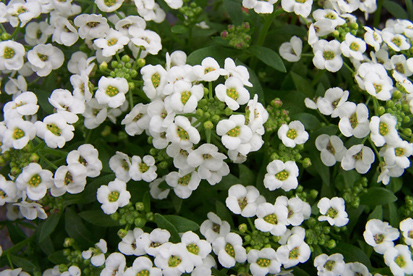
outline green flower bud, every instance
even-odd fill
[[[6,41],[4,40],[9,40],[11,37],[12,36],[8,33],[4,32],[1,34],[1,40]]]
[[[327,244],[327,247],[330,249],[332,249],[336,247],[336,241],[332,239],[330,239]]]
[[[386,102],[386,106],[389,108],[395,107],[394,106],[394,102],[391,100],[390,100]]]
[[[323,229],[323,233],[325,234],[329,234],[330,232],[330,227],[328,226],[324,226]]]
[[[355,23],[351,23],[350,26],[350,28],[353,29],[357,30],[358,28],[358,24],[354,22]]]
[[[128,81],[129,91],[135,89],[135,83],[131,82],[129,82]],[[130,76],[126,77],[129,78],[130,78]],[[133,92],[128,92],[131,93]]]
[[[379,106],[378,111],[379,116],[383,115],[385,112],[386,111],[384,107],[383,106]]]
[[[401,98],[403,95],[399,90],[395,90],[397,91],[393,92],[392,97],[392,99],[396,99],[396,100]]]
[[[146,63],[145,59],[141,58],[140,58],[136,61],[137,63],[139,68],[141,68],[141,67],[145,66]]]
[[[122,225],[126,225],[127,223],[125,218],[124,220],[123,216],[119,221],[119,224]]]
[[[138,74],[137,70],[134,69],[130,71],[130,74],[131,78],[135,78]]]
[[[6,161],[3,157],[4,156],[0,156],[0,167],[1,167],[5,166],[7,162]]]
[[[111,71],[109,75],[111,76],[109,77],[115,78],[116,77],[116,73],[117,72]]]
[[[149,221],[153,221],[154,220],[154,216],[152,212],[148,212],[147,214],[146,212],[146,219]]]
[[[68,271],[68,266],[65,264],[61,264],[57,267],[59,267],[59,272],[64,272]]]
[[[66,247],[71,247],[75,242],[76,241],[72,238],[65,238],[63,246]]]
[[[135,226],[141,228],[145,226],[146,222],[146,220],[142,218],[136,218],[134,222]]]
[[[241,233],[245,233],[248,229],[247,225],[244,223],[242,224],[240,224],[238,228]]]
[[[108,66],[107,62],[103,61],[99,66],[99,68],[101,71],[105,71],[108,67]]]
[[[116,67],[120,64],[115,60],[114,59],[111,63],[111,67],[114,68],[118,68]]]
[[[303,164],[302,162],[304,168],[307,168],[311,166],[312,164],[311,159],[307,157],[305,159],[304,157]]]
[[[245,242],[249,243],[251,240],[251,236],[250,235],[246,235],[244,238]]]
[[[117,236],[118,235],[120,239],[122,239],[126,236],[128,231],[125,229],[121,229],[117,232]]]
[[[160,162],[158,166],[159,166],[159,168],[163,169],[167,169],[168,167],[168,162],[167,161],[164,161]]]
[[[125,56],[122,56],[121,60],[126,63],[128,63],[130,61],[130,57],[127,55],[123,55]]]
[[[71,250],[69,249],[64,249],[63,252],[64,257],[65,256],[69,256],[71,254]]]
[[[37,153],[32,153],[29,158],[29,161],[33,163],[37,163],[38,162],[40,158]]]
[[[196,111],[196,115],[200,117],[203,117],[204,115],[204,111],[203,110],[198,108]]]
[[[12,167],[10,171],[11,175],[16,176],[20,174],[21,173],[21,169],[17,167]]]
[[[214,128],[214,124],[210,121],[206,121],[203,125],[205,129],[210,130],[212,130]]]
[[[412,129],[410,128],[407,128],[403,129],[403,134],[407,136],[411,136],[412,134]]]
[[[220,120],[220,116],[218,115],[213,115],[215,116],[211,116],[213,117],[211,118],[213,123],[218,123]]]
[[[408,123],[410,122],[410,117],[408,116],[404,116],[403,119],[403,123],[407,124]]]
[[[283,103],[279,98],[275,98],[275,99],[271,101],[271,105],[275,107],[275,108],[279,108],[282,107]]]
[[[10,153],[11,152],[7,151],[3,153],[2,152],[2,156],[6,161],[10,160],[10,156],[11,158]]]
[[[273,154],[272,152],[270,159],[271,157],[272,162],[274,160],[278,160],[279,159],[279,155],[278,154],[274,152]]]
[[[119,213],[116,212],[112,214],[109,216],[114,220],[119,220]]]
[[[225,115],[228,116],[232,115],[233,114],[233,110],[232,110],[228,107],[226,107],[224,113],[225,111]]]
[[[139,211],[143,211],[145,206],[144,207],[144,203],[142,202],[137,202],[135,205],[136,210]]]

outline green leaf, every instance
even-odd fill
[[[309,276],[309,274],[304,270],[296,266],[296,268],[295,266],[292,270],[293,274],[291,275],[298,276]]]
[[[62,214],[51,214],[47,219],[47,220],[42,223],[41,232],[40,230],[39,237],[39,243],[42,243],[46,238],[50,236],[50,235],[55,229],[60,219],[61,215]]]
[[[68,262],[67,258],[66,257],[63,252],[63,250],[59,251],[57,251],[49,255],[48,258],[53,264],[63,264]]]
[[[398,213],[398,210],[396,204],[393,202],[388,204],[389,212],[389,221],[390,225],[396,228],[400,227],[399,226],[400,220]]]
[[[296,73],[292,72],[291,71],[291,75],[293,79],[294,84],[297,90],[305,95],[311,99],[314,97],[315,93],[315,92],[311,84],[307,79]]]
[[[346,262],[358,262],[362,263],[367,266],[367,268],[371,271],[372,267],[369,257],[359,248],[353,245],[347,243],[341,242],[339,242],[336,247],[332,250],[335,252],[340,253],[343,255]]]
[[[246,185],[254,185],[255,179],[255,175],[247,166],[243,164],[239,164],[239,179],[241,182],[239,183]]]
[[[166,219],[175,226],[179,233],[181,233],[189,231],[196,231],[199,229],[199,225],[195,222],[186,218],[180,216],[174,215],[165,215],[164,218]]]
[[[142,201],[144,205],[144,211],[147,213],[149,213],[151,209],[151,197],[149,192],[145,192],[144,196],[143,197],[143,201]]]
[[[368,217],[368,220],[372,219],[376,219],[383,220],[383,209],[381,205],[377,205],[379,206],[376,206],[374,210],[370,214]]]
[[[390,182],[387,186],[388,190],[389,189],[394,193],[398,192],[402,187],[403,185],[403,180],[400,178],[396,178],[392,177],[390,180]]]
[[[183,199],[179,197],[174,194],[172,194],[171,197],[172,203],[177,214],[178,213],[179,213],[181,209],[183,203]]]
[[[120,226],[119,225],[118,221],[113,220],[110,216],[106,215],[101,209],[97,210],[89,210],[78,213],[80,217],[87,222],[97,226],[110,227]]]
[[[238,1],[230,0],[224,0],[224,6],[231,20],[234,25],[241,25],[241,24],[244,20],[244,14],[242,11],[242,9],[240,4]]]
[[[72,208],[66,208],[65,215],[65,229],[69,236],[74,239],[82,248],[87,248],[91,246],[95,243],[94,240],[93,236],[91,233],[84,225],[81,218],[78,215]]]
[[[12,255],[10,257],[13,264],[14,264],[18,267],[22,268],[23,271],[28,272],[33,272],[34,270],[38,270],[38,269],[33,263],[26,259],[18,256]]]
[[[222,67],[223,67],[225,59],[230,56],[233,57],[236,53],[236,51],[232,49],[223,47],[218,45],[213,45],[215,46],[210,46],[196,50],[189,55],[187,59],[187,63],[191,65],[194,65],[201,64],[202,60],[206,58],[207,57],[211,57],[215,59],[220,65]]]
[[[14,245],[26,239],[27,238],[25,233],[23,232],[21,228],[16,226],[13,222],[7,222],[7,228],[9,235],[10,238]]]
[[[389,13],[393,15],[393,17],[400,19],[407,19],[408,17],[408,15],[405,9],[397,3],[393,1],[386,0],[384,1],[383,2],[383,6]]]
[[[292,116],[291,120],[299,120],[304,126],[306,130],[315,130],[319,128],[320,128],[321,124],[317,117],[311,114],[307,113],[300,113]]]
[[[154,216],[156,224],[157,224],[159,228],[166,229],[171,235],[170,241],[174,243],[178,243],[180,242],[180,238],[179,233],[176,227],[162,215],[158,213],[157,212]]]
[[[231,212],[229,211],[227,207],[222,201],[218,200],[216,200],[216,215],[222,219],[220,220],[227,221],[230,225],[232,229],[234,226],[234,224]]]
[[[373,187],[368,189],[367,193],[361,196],[360,199],[360,204],[365,205],[374,206],[387,204],[393,202],[397,201],[397,197],[389,190],[385,188],[379,187]]]
[[[250,47],[249,48],[249,49],[254,56],[255,56],[264,63],[278,71],[286,73],[286,69],[282,60],[280,56],[274,51],[268,48],[260,46],[254,45]]]
[[[186,26],[182,25],[174,25],[171,29],[172,33],[179,34],[183,34],[188,32],[188,28]]]

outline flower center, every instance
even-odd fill
[[[397,147],[399,148],[395,148],[395,155],[399,157],[404,155],[405,151],[403,148]]]
[[[40,60],[44,62],[48,60],[48,56],[46,55],[44,55],[39,53],[37,54]]]
[[[329,13],[325,15],[325,18],[335,20],[333,19],[337,19],[336,18],[335,14],[331,13]]]
[[[109,7],[114,6],[112,5],[116,4],[117,0],[104,0],[104,4]],[[147,274],[139,274],[139,276],[142,276]],[[146,269],[147,273],[148,276],[149,274],[149,273]]]
[[[387,124],[383,122],[380,122],[379,129],[379,131],[380,135],[384,136],[388,134],[389,130]]]
[[[73,178],[72,174],[68,171],[65,176],[64,179],[64,184],[67,185],[73,182]]]
[[[413,230],[412,230],[408,232],[408,237],[411,239],[413,239]]]
[[[335,263],[335,261],[331,260],[330,260],[326,262],[324,266],[324,269],[325,267],[328,271],[332,271],[334,267]]]
[[[115,38],[111,38],[113,39],[109,39],[107,42],[107,45],[110,46],[111,46],[115,45],[118,41],[119,40]]]
[[[238,137],[240,134],[240,128],[241,127],[237,126],[236,127],[230,130],[226,133],[229,136],[234,137]]]
[[[295,2],[303,4],[306,3],[307,0],[295,0]]]
[[[373,237],[376,244],[379,244],[383,242],[385,237],[384,236],[383,234],[375,234],[374,237]]]
[[[268,215],[263,218],[264,220],[265,221],[270,224],[275,224],[273,225],[277,224],[278,220],[277,222],[277,216],[274,214],[270,214]]]
[[[6,193],[2,190],[0,190],[0,199],[4,199],[6,197]]]
[[[33,175],[30,179],[28,183],[29,185],[33,187],[37,187],[41,182],[41,178],[39,174],[35,174],[37,175]]]
[[[289,174],[286,170],[284,170],[279,172],[274,176],[279,180],[282,181],[284,181],[288,178]]]
[[[229,97],[235,100],[235,101],[237,100],[239,96],[238,93],[235,88],[230,88],[226,90],[226,92],[228,96]]]
[[[400,47],[402,43],[402,42],[401,38],[397,37],[395,37],[390,41],[392,42],[398,47]]]
[[[299,248],[297,247],[293,248],[289,253],[289,259],[297,259],[299,255]]]
[[[181,101],[183,105],[185,105],[189,99],[191,95],[191,92],[189,91],[184,91],[186,92],[182,92],[181,95]]]
[[[357,162],[357,160],[361,160],[363,156],[362,151],[358,152],[357,154],[353,155],[353,157]]]
[[[406,261],[404,259],[402,255],[398,255],[395,259],[396,260],[394,260],[397,265],[402,268],[406,265]]]
[[[139,271],[136,275],[137,276],[149,276],[150,274],[151,273],[147,270],[143,270]]]
[[[331,60],[335,58],[335,56],[334,52],[330,51],[324,51],[323,54],[323,58],[326,60]]]
[[[350,124],[353,129],[358,125],[358,121],[357,114],[355,111],[349,118]]]
[[[99,25],[101,24],[98,22],[89,22],[85,24],[90,28],[94,28],[98,26]]]
[[[271,260],[264,258],[258,258],[256,262],[260,267],[267,267],[271,264]]]
[[[108,201],[111,202],[116,202],[119,198],[120,193],[117,191],[113,191],[109,193],[108,197]]]
[[[331,142],[332,141],[329,141],[326,148],[327,150],[328,151],[332,154],[334,155],[335,154],[335,150]]]
[[[80,161],[78,162],[84,166],[87,166],[88,163],[87,162],[82,156],[80,156],[78,161]]]
[[[234,248],[231,244],[227,243],[225,246],[225,252],[233,258],[235,258],[235,252]]]
[[[142,173],[144,173],[149,170],[149,165],[148,167],[145,163],[141,162],[139,165],[139,171]]]
[[[381,86],[383,85],[379,84],[374,83],[373,86],[376,92],[377,93],[381,92],[383,87]]]
[[[246,197],[243,197],[238,199],[238,204],[241,210],[243,210],[247,205],[248,204],[247,199]]]
[[[178,179],[178,184],[180,185],[187,186],[189,183],[191,179],[192,174],[190,173]]]
[[[334,219],[338,214],[337,210],[332,207],[330,207],[327,212],[326,214],[328,214],[326,215]]]
[[[405,70],[403,64],[401,63],[397,63],[399,64],[395,64],[395,70],[400,73],[403,74],[405,74]]]
[[[188,157],[189,154],[188,151],[184,150],[185,149],[180,149],[180,150],[179,154],[184,157]],[[205,157],[204,159],[206,159]]]
[[[152,85],[153,83],[154,88],[157,88],[159,86],[160,82],[160,74],[158,73],[154,73],[151,77]]]
[[[138,114],[134,117],[133,121],[136,122],[142,118],[144,116],[142,115],[144,114],[140,113]]]
[[[25,133],[22,129],[16,127],[13,132],[12,138],[15,140],[17,140],[23,137],[24,137]]]
[[[177,267],[182,261],[182,260],[179,256],[173,255],[169,258],[168,262],[168,266],[171,267]]]
[[[187,131],[186,131],[182,128],[181,127],[177,127],[177,129],[176,130],[178,135],[181,140],[189,140],[189,136]]]
[[[207,73],[215,71],[215,69],[211,67],[208,67],[204,69],[204,74],[208,74]]]
[[[57,136],[60,136],[61,134],[61,130],[56,124],[52,123],[51,124],[47,124],[46,126],[48,130],[52,133]]]
[[[297,136],[297,131],[294,129],[289,129],[287,132],[286,136],[291,139],[294,140],[298,135]]]
[[[212,229],[215,233],[219,233],[220,231],[220,225],[215,223],[213,223]]]
[[[14,57],[15,55],[16,54],[14,49],[9,47],[6,47],[5,46],[3,55],[5,59],[10,59]]]
[[[205,160],[208,160],[213,158],[212,155],[205,153],[207,154],[202,154],[202,158]]]
[[[191,253],[195,255],[198,255],[200,250],[199,251],[199,247],[195,244],[190,244],[187,246],[187,250]]]
[[[358,51],[360,47],[358,44],[359,43],[353,42],[352,42],[349,47],[352,51]]]
[[[111,97],[116,96],[119,92],[119,91],[116,87],[109,85],[106,90],[106,94]]]

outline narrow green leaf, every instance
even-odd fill
[[[368,217],[368,220],[372,219],[376,219],[383,220],[383,209],[381,205],[377,205],[379,206],[376,206],[374,210],[370,214]]]
[[[174,243],[178,243],[180,242],[180,238],[179,233],[176,227],[162,215],[158,213],[157,212],[154,216],[156,224],[157,224],[159,228],[166,229],[171,235],[170,241]]]
[[[396,18],[401,19],[407,19],[408,17],[408,15],[405,9],[397,3],[393,1],[388,0],[384,0],[386,1],[383,1],[383,7],[385,7],[387,11],[391,14]]]
[[[66,257],[63,252],[63,250],[59,251],[57,251],[49,255],[48,258],[53,264],[63,264],[68,262],[67,258]]]
[[[65,215],[65,229],[69,236],[75,240],[82,248],[87,248],[91,246],[95,243],[94,240],[93,236],[90,231],[86,228],[82,221],[82,220],[75,211],[71,208],[66,208]]]
[[[145,192],[144,196],[143,197],[143,201],[142,201],[144,205],[144,210],[146,213],[150,212],[151,208],[151,197],[149,193],[150,192]]]
[[[22,270],[29,273],[35,271],[33,270],[38,270],[38,269],[33,263],[26,259],[18,256],[12,255],[10,257],[12,262],[18,267],[22,268]]]
[[[166,219],[175,226],[178,232],[181,233],[189,231],[196,231],[199,229],[199,225],[193,221],[183,217],[175,215],[165,215],[164,218]]]
[[[174,25],[171,29],[172,33],[179,34],[183,34],[188,32],[188,28],[186,26],[182,25]]]
[[[274,51],[268,48],[260,46],[254,45],[250,47],[249,48],[249,49],[254,56],[255,56],[264,63],[278,71],[282,72],[286,72],[286,69],[282,60],[280,56]]]
[[[178,213],[179,213],[181,209],[183,203],[183,199],[179,197],[174,194],[172,194],[171,197],[172,203],[177,214]]]
[[[314,97],[315,93],[315,92],[311,84],[307,79],[296,73],[292,72],[291,71],[291,75],[295,86],[298,91],[304,94],[311,99]]]
[[[387,204],[393,202],[397,201],[397,197],[389,190],[385,188],[379,187],[373,187],[368,189],[367,193],[361,196],[360,199],[360,204],[365,205],[374,206]]]
[[[39,243],[42,243],[46,238],[50,236],[50,235],[55,229],[60,219],[61,215],[61,213],[57,214],[51,214],[47,219],[47,220],[42,223],[41,232],[40,230],[39,237]]]
[[[400,227],[399,226],[400,220],[397,207],[395,203],[393,202],[388,204],[389,212],[389,221],[390,225],[396,228]]]
[[[255,175],[247,166],[243,164],[239,164],[239,179],[241,182],[239,183],[246,185],[254,185],[255,179]]]
[[[119,223],[111,218],[111,217],[107,215],[100,209],[98,210],[89,210],[78,213],[80,217],[87,222],[97,226],[110,227],[120,226],[119,225]]]
[[[46,238],[40,243],[39,244],[40,249],[44,252],[47,256],[51,254],[55,251],[52,240],[51,240],[50,236]]]
[[[14,245],[26,239],[27,238],[25,233],[23,232],[21,228],[16,226],[13,222],[7,222],[7,228],[9,235],[10,238]]]
[[[224,0],[224,6],[228,14],[231,19],[232,23],[236,25],[241,25],[241,24],[244,20],[244,15],[240,4],[238,1],[230,0]]]

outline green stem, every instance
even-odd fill
[[[91,129],[89,129],[87,134],[86,137],[85,142],[86,144],[90,142],[91,136],[93,130]]]
[[[121,15],[118,11],[114,11],[115,14],[121,19],[125,18],[124,17],[124,16]]]
[[[378,151],[373,141],[372,141],[370,136],[368,136],[368,139],[371,145],[371,146],[376,154],[378,158],[380,163],[384,161],[383,160]]]
[[[13,264],[11,260],[10,254],[6,254],[7,256],[8,261],[11,269],[13,270],[14,268]]]
[[[209,87],[209,98],[212,99],[213,99],[212,86],[212,82],[210,82],[208,83]]]
[[[133,94],[132,91],[134,90],[131,90],[128,92],[129,96],[129,102],[131,112],[134,106],[133,98]]]
[[[17,34],[20,30],[21,28],[21,22],[19,22],[19,24],[12,34],[11,37],[12,40]]]
[[[58,167],[44,156],[44,155],[39,152],[37,152],[37,153],[42,160],[43,161],[53,168],[56,169],[58,169]]]
[[[382,6],[383,4],[383,0],[377,0],[377,7],[374,17],[374,21],[373,25],[375,28],[379,28],[378,27],[380,23],[380,19]]]
[[[372,98],[374,106],[374,109],[375,115],[379,116],[378,110],[379,106],[379,104],[377,98],[373,97]]]
[[[255,230],[255,227],[250,218],[248,216],[247,220],[251,228],[251,231]]]
[[[348,70],[354,75],[355,73],[355,71],[345,62],[343,62],[343,63]]]

